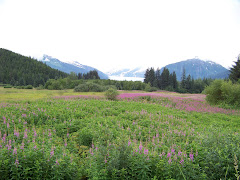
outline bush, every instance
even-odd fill
[[[158,89],[155,87],[151,87],[150,83],[148,83],[145,88],[144,91],[149,92],[157,91]]]
[[[105,93],[105,97],[109,100],[116,100],[118,95],[119,95],[118,91],[115,89],[112,88],[108,89]]]
[[[219,80],[215,80],[210,86],[206,87],[204,91],[207,96],[206,99],[208,103],[216,105],[223,104],[237,106],[239,107],[240,105],[240,84],[234,84],[230,81]]]
[[[28,85],[23,88],[25,89],[33,89],[33,86],[32,85]]]
[[[98,84],[90,82],[85,83],[87,84],[81,84],[75,87],[74,90],[76,92],[102,92],[104,91],[104,87]]]
[[[8,86],[4,86],[4,88],[12,88],[12,86],[10,85],[6,85]]]
[[[35,88],[38,90],[43,90],[44,88],[44,86],[40,84],[39,87]]]

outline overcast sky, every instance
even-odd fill
[[[64,61],[77,61],[83,64],[92,66],[105,72],[114,67],[126,67],[147,66],[162,67],[170,63],[188,59],[197,56],[202,59],[214,61],[226,67],[231,67],[237,56],[240,52],[240,0],[0,0],[0,47],[28,56],[40,57],[43,53]]]

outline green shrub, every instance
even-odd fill
[[[4,88],[12,88],[12,86],[11,85],[8,85],[4,86]]]
[[[204,91],[207,96],[206,99],[210,104],[218,105],[221,104],[231,105],[236,106],[240,106],[240,84],[234,84],[230,81],[219,80],[215,80],[210,86],[206,87]]]
[[[23,88],[25,89],[33,89],[33,86],[32,85],[28,85]]]
[[[118,91],[115,89],[112,88],[108,89],[105,93],[105,97],[109,100],[116,100],[118,95],[119,95]]]
[[[35,88],[38,90],[40,90],[44,89],[44,86],[40,84],[39,87]]]
[[[98,84],[90,82],[88,82],[84,84],[81,84],[75,87],[74,90],[76,92],[102,92],[104,91],[104,87]]]
[[[81,84],[77,86],[74,88],[75,93],[76,92],[88,92],[89,90],[88,91],[88,86],[85,84]]]
[[[150,83],[148,83],[145,88],[144,91],[149,92],[157,91],[158,89],[155,87],[151,87]]]

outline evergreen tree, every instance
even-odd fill
[[[151,87],[152,86],[154,85],[156,81],[155,80],[155,71],[153,67],[151,67],[151,68],[146,70],[145,75],[144,82],[146,83],[150,83]]]
[[[162,81],[161,85],[162,89],[165,89],[168,85],[169,87],[169,76],[170,74],[168,69],[164,67],[163,71],[161,75],[161,79]]]
[[[161,89],[161,77],[160,70],[158,67],[155,73],[156,87],[160,89]]]
[[[178,89],[178,85],[177,78],[175,71],[173,71],[172,76],[173,80],[172,81],[172,86],[174,90],[177,90]]]
[[[239,54],[238,59],[235,63],[235,65],[231,68],[230,69],[230,73],[229,78],[234,82],[238,81],[240,78],[240,56]]]
[[[183,71],[181,79],[181,88],[185,89],[186,87],[186,75],[185,68],[183,68]]]
[[[149,73],[149,81],[152,87],[153,85],[154,87],[155,77],[155,71],[153,67],[151,67]]]
[[[149,81],[149,73],[150,69],[148,68],[145,73],[144,76],[144,83],[148,83]]]
[[[190,76],[189,74],[186,80],[186,86],[185,89],[186,87],[187,92],[191,92],[192,88],[191,74]]]

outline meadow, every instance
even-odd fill
[[[0,179],[239,179],[240,139],[239,130],[240,110],[225,109],[208,105],[205,101],[205,95],[193,95],[165,92],[147,93],[136,91],[121,91],[116,101],[107,100],[102,93],[77,93],[72,90],[38,90],[32,89],[26,90],[6,89],[0,88]]]

